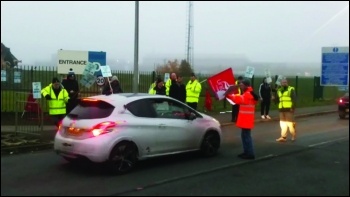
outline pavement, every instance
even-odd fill
[[[38,151],[36,150],[51,149],[53,146],[53,142],[54,136],[56,132],[54,126],[44,126],[42,135],[30,135],[22,134],[14,136],[15,126],[5,126],[1,125],[1,142],[1,154],[9,154]],[[325,106],[320,106],[301,108],[297,108],[295,111],[295,118],[297,119],[303,117],[328,114],[337,112],[338,106],[336,105],[329,105]],[[229,110],[225,112],[207,113],[207,114],[218,120],[221,124],[221,126],[225,126],[234,125],[235,123],[231,121],[231,111]],[[278,110],[271,110],[269,114],[271,118],[270,120],[261,118],[260,112],[255,112],[255,123],[273,121],[279,121],[279,115]],[[11,138],[18,138],[19,135],[22,139],[16,141]],[[337,115],[334,116],[337,117]]]
[[[319,106],[300,108],[296,108],[295,113],[295,118],[308,117],[308,116],[321,115],[330,113],[334,113],[338,111],[338,106],[336,105],[328,105],[324,106]],[[235,124],[234,122],[231,122],[231,112],[229,109],[227,112],[223,113],[223,112],[212,114],[207,114],[215,118],[220,122],[222,126],[225,126]],[[279,121],[279,111],[277,110],[272,110],[268,113],[271,118],[270,120],[264,119],[261,118],[261,116],[260,111],[256,112],[255,113],[255,122],[277,121]]]

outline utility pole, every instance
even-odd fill
[[[189,1],[188,8],[188,16],[187,21],[188,19],[187,40],[187,44],[186,60],[191,66],[193,71],[194,69],[194,65],[193,48],[193,12],[193,2],[191,1]]]
[[[139,80],[138,55],[139,34],[139,1],[135,1],[135,33],[134,50],[134,68],[133,85],[133,93],[138,93]]]

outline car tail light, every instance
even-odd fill
[[[96,125],[91,129],[91,134],[92,132],[93,137],[99,136],[99,135],[111,132],[116,125],[117,127],[117,123],[116,122],[108,121],[107,122],[103,122]]]
[[[96,102],[99,101],[99,100],[87,98],[83,98],[85,99],[82,99],[82,101],[92,102]]]
[[[339,103],[343,103],[343,100],[341,99],[339,99]]]
[[[57,131],[60,132],[62,127],[62,124],[63,120],[61,120],[58,124],[58,126]]]

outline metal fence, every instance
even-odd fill
[[[28,95],[28,93],[26,92],[15,92],[15,98],[14,96],[15,106],[15,132],[18,133],[40,134],[43,132],[43,128],[44,114],[42,110],[41,109],[41,105],[40,100],[32,101],[24,100],[22,99]]]
[[[41,82],[42,88],[50,84],[53,77],[59,77],[62,81],[67,75],[57,75],[57,69],[53,67],[25,66],[21,66],[13,69],[7,69],[2,71],[1,90],[1,112],[15,112],[16,106],[17,105],[14,99],[16,92],[27,92],[27,95],[21,95],[21,101],[26,101],[27,98],[32,91],[32,82]],[[132,92],[133,72],[129,71],[112,71],[112,74],[118,76],[122,88],[124,92]],[[148,92],[150,85],[154,80],[155,76],[154,72],[149,71],[147,72],[139,72],[139,92]],[[81,96],[85,97],[94,95],[101,94],[102,86],[98,86],[95,82],[95,84],[89,88],[80,85]],[[76,79],[80,81],[82,77],[81,75],[76,75]],[[42,107],[44,111],[47,111],[47,106],[44,104]]]
[[[15,132],[41,135],[45,135],[54,129],[50,120],[47,103],[45,99],[36,99],[38,100],[29,99],[32,94],[32,82],[41,82],[42,88],[50,84],[53,77],[57,77],[63,79],[67,75],[58,75],[56,67],[25,66],[21,66],[17,68],[2,70],[1,81],[1,103],[2,121],[6,125],[13,125],[10,130]],[[306,77],[292,76],[287,77],[290,85],[295,87],[298,97],[298,102],[312,102],[318,100],[334,100],[344,93],[340,92],[337,87],[324,87],[320,86],[320,77]],[[133,76],[133,71],[112,71],[112,74],[117,76],[124,92],[132,92]],[[151,84],[155,79],[158,74],[164,75],[164,73],[149,72],[140,72],[139,81],[139,92],[147,93]],[[206,90],[212,91],[205,80],[212,75],[202,75],[198,72],[197,78],[202,84],[201,98],[199,99],[198,110],[204,111],[204,99]],[[89,88],[80,85],[81,96],[85,97],[100,94],[102,87],[95,83]],[[253,76],[252,81],[252,85],[256,92],[264,77],[262,76]],[[220,101],[213,99],[213,106],[220,106],[225,110],[228,106],[226,100]],[[183,81],[185,84],[190,80],[190,76],[183,76]],[[81,74],[76,76],[78,82],[82,78]]]
[[[19,67],[2,71],[1,90],[1,112],[15,112],[24,107],[25,102],[32,90],[32,82],[41,82],[42,88],[50,84],[53,77],[58,77],[62,79],[67,75],[57,75],[57,67],[31,66],[19,66]],[[298,98],[310,101],[320,99],[335,99],[343,93],[338,91],[337,87],[323,87],[319,85],[319,77],[308,77],[290,76],[292,77],[287,77],[290,85],[294,86],[297,92]],[[132,92],[133,75],[133,71],[117,71],[113,70],[112,74],[118,77],[122,88],[124,92]],[[154,81],[158,73],[150,71],[140,72],[139,83],[139,92],[147,93],[151,83]],[[80,89],[82,97],[100,94],[102,88],[95,83],[89,89],[80,85]],[[254,76],[252,80],[253,87],[257,90],[264,77],[262,76]],[[206,81],[202,85],[202,91],[201,96],[204,97],[206,89],[210,89]],[[197,74],[198,81],[203,81],[212,75],[205,75]],[[47,113],[47,107],[46,102],[40,102],[43,111]],[[183,76],[184,82],[186,84],[190,77]],[[16,92],[23,92],[28,94],[16,95]],[[83,77],[80,75],[76,75],[78,81]],[[204,99],[200,99],[201,102]]]

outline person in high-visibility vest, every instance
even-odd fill
[[[152,95],[156,94],[155,90],[153,89],[156,87],[157,81],[153,82],[150,86],[148,93],[148,94],[152,94]]]
[[[196,78],[195,74],[193,73],[191,73],[191,78],[189,82],[187,83],[186,88],[186,101],[187,105],[196,110],[199,101],[200,93],[202,88],[201,85]]]
[[[156,87],[157,83],[157,81],[163,81],[160,75],[158,75],[156,80],[151,84],[149,89],[148,94],[152,94],[152,95],[156,94],[156,91],[153,89]]]
[[[172,84],[172,81],[177,80],[177,76],[176,73],[171,73],[170,77],[165,83],[166,92],[166,96],[169,96],[170,88]]]
[[[277,139],[276,140],[276,141],[281,142],[285,142],[287,137],[287,133],[288,129],[292,136],[290,140],[295,141],[296,139],[296,133],[295,128],[294,113],[296,105],[296,97],[295,88],[291,86],[288,85],[288,83],[287,79],[282,79],[281,82],[281,86],[277,91],[277,96],[279,112],[280,121],[281,133],[281,137]]]
[[[60,122],[64,117],[66,114],[66,103],[67,105],[69,99],[69,95],[65,88],[62,86],[58,78],[54,77],[52,80],[52,83],[47,86],[41,90],[41,94],[48,100],[49,108],[49,115],[53,118],[54,122],[54,124],[58,127]]]
[[[241,137],[243,149],[243,153],[239,154],[238,157],[244,159],[255,159],[255,156],[251,134],[251,130],[254,128],[255,112],[255,107],[259,99],[259,95],[255,94],[251,86],[249,79],[244,79],[239,83],[239,87],[243,93],[242,95],[234,93],[226,92],[226,98],[227,98],[240,105],[240,107],[236,125],[237,127],[241,128]],[[237,88],[237,86],[233,88]]]
[[[149,91],[149,94],[164,95],[166,94],[166,89],[164,85],[164,81],[161,79],[157,79],[156,84],[156,85],[153,89]]]
[[[234,104],[236,105],[232,105],[232,109],[231,116],[232,114],[231,118],[231,122],[236,122],[237,120],[239,109],[239,104]],[[235,84],[238,88],[237,87],[234,93],[238,95],[242,95],[240,94],[242,93],[239,87],[239,83],[243,80],[243,77],[241,76],[239,76],[236,81]]]

